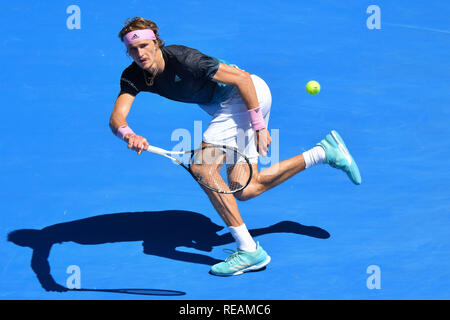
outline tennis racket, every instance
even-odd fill
[[[202,186],[215,192],[226,194],[232,194],[240,191],[247,187],[251,180],[253,172],[249,159],[240,151],[236,148],[224,145],[207,144],[195,150],[183,151],[170,151],[150,145],[146,151],[166,157],[186,169],[197,182]]]

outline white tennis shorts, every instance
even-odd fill
[[[229,98],[218,106],[217,110],[213,115],[213,117],[207,129],[203,135],[203,141],[207,143],[228,145],[237,148],[247,156],[251,163],[257,163],[259,155],[256,148],[255,133],[251,126],[250,118],[248,112],[247,106],[243,100],[238,89],[234,88]],[[267,129],[268,125],[272,101],[270,89],[263,79],[255,75],[251,75],[256,91],[259,105],[261,108]]]

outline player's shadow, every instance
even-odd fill
[[[43,288],[48,291],[64,291],[68,289],[55,282],[51,274],[48,259],[53,244],[67,242],[73,242],[84,245],[91,245],[120,242],[143,241],[143,253],[198,264],[212,265],[221,261],[207,255],[176,250],[180,247],[192,248],[205,252],[211,252],[214,247],[235,242],[230,233],[218,234],[224,227],[213,223],[210,218],[196,212],[176,210],[162,211],[105,214],[53,225],[40,229],[22,229],[10,232],[7,239],[17,245],[33,249],[31,266]],[[288,221],[283,221],[267,227],[249,230],[253,237],[273,233],[290,233],[325,239],[330,237],[328,232],[318,227],[302,225],[296,222]]]

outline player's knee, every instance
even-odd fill
[[[204,175],[206,173],[205,166],[199,165],[194,164],[194,165],[191,166],[191,171],[196,175]]]
[[[236,193],[235,194],[235,198],[240,201],[247,201],[255,197],[261,193],[260,191],[260,187],[262,187],[255,183],[251,183],[245,188],[243,190]]]
[[[236,199],[240,201],[246,201],[250,199],[250,197],[249,197],[247,192],[245,192],[245,188],[244,190],[237,192],[234,194]]]
[[[204,178],[209,177],[216,172],[210,167],[212,166],[202,165],[197,165],[195,164],[191,166],[191,170],[192,172],[195,176]]]

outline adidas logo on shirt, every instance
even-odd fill
[[[175,75],[175,77],[174,81],[176,82],[180,82],[181,80],[181,78],[177,75]]]

